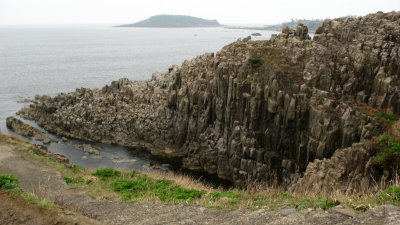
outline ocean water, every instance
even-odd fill
[[[55,95],[56,93],[72,91],[79,87],[101,87],[113,81],[123,77],[142,80],[150,78],[155,71],[167,71],[171,65],[179,65],[185,60],[207,52],[216,52],[224,46],[240,38],[246,37],[255,31],[247,30],[236,30],[219,28],[113,28],[107,25],[97,25],[95,26],[34,26],[0,27],[0,130],[5,131],[5,118],[16,113],[23,105],[22,101],[26,98],[32,98],[37,94]],[[253,37],[253,40],[268,39],[274,31],[256,31],[261,33],[262,37]]]

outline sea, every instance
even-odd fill
[[[53,96],[61,92],[70,92],[80,87],[99,88],[115,80],[125,77],[132,80],[145,80],[150,78],[154,72],[166,72],[171,65],[181,65],[184,60],[193,58],[204,53],[217,52],[224,46],[240,38],[244,38],[255,32],[261,33],[261,36],[252,37],[253,40],[266,40],[276,31],[261,31],[219,28],[118,28],[107,25],[64,25],[60,26],[0,26],[0,130],[8,133],[5,123],[6,117],[14,115],[20,108],[30,104],[27,100],[33,99],[36,94]],[[63,153],[71,151],[70,147],[56,146],[55,150]],[[79,155],[77,159],[86,157],[83,155]],[[93,165],[97,164],[97,160],[93,160]],[[107,147],[109,151],[114,152]]]

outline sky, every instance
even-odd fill
[[[261,25],[282,23],[293,18],[302,19],[319,19],[332,18],[350,15],[363,15],[380,11],[386,12],[395,10],[400,12],[400,0],[303,0],[299,1],[293,0],[242,0],[238,1],[230,0],[0,0],[0,25],[34,25],[57,24],[113,24],[113,25],[137,22],[153,15],[164,14],[188,15],[210,19],[217,19],[221,24],[234,25]]]

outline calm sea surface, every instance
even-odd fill
[[[5,118],[14,114],[23,105],[16,102],[27,98],[31,98],[36,94],[44,94],[53,95],[59,92],[73,91],[78,87],[101,87],[124,76],[130,79],[149,79],[154,71],[165,71],[173,64],[179,65],[186,59],[190,59],[205,52],[216,52],[224,46],[236,40],[247,36],[255,31],[245,30],[234,30],[219,28],[192,28],[174,29],[152,28],[114,28],[107,26],[54,26],[0,27],[0,130],[5,130]],[[273,32],[261,31],[262,36],[255,39],[268,39]]]
[[[216,52],[226,45],[240,38],[246,37],[255,31],[245,30],[234,30],[219,28],[193,28],[173,29],[151,28],[117,28],[98,26],[10,27],[0,27],[0,130],[6,133],[5,118],[14,114],[25,104],[20,102],[27,98],[32,98],[37,94],[55,95],[60,92],[72,91],[79,87],[101,87],[123,77],[141,80],[148,79],[156,71],[167,71],[171,65],[179,65],[186,59],[190,59],[206,52]],[[83,153],[80,141],[74,141],[73,144],[53,143],[47,147],[50,151],[62,153],[69,157],[70,162],[93,168],[100,167],[121,167],[131,169],[139,169],[153,161],[121,147],[107,145],[95,144],[101,151],[100,156],[91,156]],[[256,31],[261,33],[262,37],[253,37],[253,39],[268,39],[274,31]]]

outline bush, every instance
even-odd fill
[[[1,174],[0,177],[0,189],[2,189],[9,190],[18,188],[19,184],[19,182],[17,178],[11,174],[5,173],[7,174]]]
[[[391,170],[394,165],[400,165],[400,144],[397,140],[389,138],[387,135],[383,135],[379,140],[379,149],[375,155],[373,159],[373,164],[382,169],[387,169]]]
[[[261,58],[257,56],[253,56],[255,55],[251,56],[249,60],[250,60],[251,66],[254,68],[260,67],[261,66],[263,62]]]
[[[103,168],[95,171],[92,175],[97,177],[103,180],[108,179],[106,178],[119,177],[121,176],[121,172],[117,170],[115,170],[111,168]]]
[[[400,186],[392,185],[383,191],[379,193],[379,197],[384,200],[389,201],[400,201]]]

